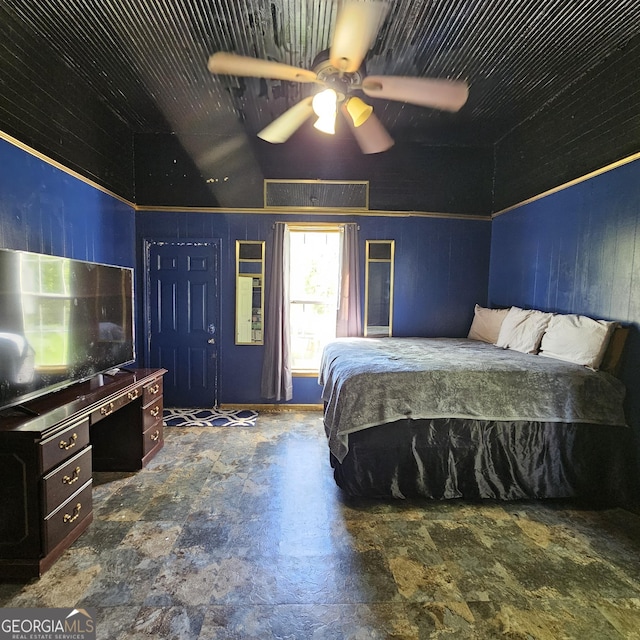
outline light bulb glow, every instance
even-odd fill
[[[314,112],[321,118],[333,115],[337,112],[337,93],[332,89],[326,89],[314,95],[312,103]]]
[[[326,89],[316,94],[313,98],[312,105],[314,111],[318,116],[318,120],[314,123],[314,127],[320,131],[331,135],[335,134],[335,123],[337,112],[337,93],[332,89]]]
[[[332,115],[319,117],[313,126],[321,132],[333,135],[335,134],[335,126],[336,114]]]

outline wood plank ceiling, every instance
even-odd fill
[[[47,78],[52,57],[132,134],[206,134],[216,128],[221,136],[230,122],[251,137],[311,91],[309,85],[272,80],[212,76],[205,66],[210,53],[226,50],[310,69],[316,54],[329,47],[338,7],[337,0],[50,0],[3,0],[0,6],[0,58],[4,79],[0,81],[0,128],[25,109],[24,98],[38,78]],[[389,101],[370,100],[378,117],[396,139],[442,146],[494,147],[515,129],[564,95],[564,110],[580,110],[591,94],[574,90],[600,65],[626,51],[640,59],[640,0],[398,0],[389,3],[389,12],[365,61],[368,74],[466,79],[470,92],[467,104],[456,114]],[[640,79],[637,73],[625,84],[625,90],[640,95]],[[640,152],[640,133],[634,132],[638,148]],[[34,51],[34,44],[42,43],[42,52]],[[51,101],[61,100],[47,89]]]
[[[310,68],[315,55],[329,46],[338,3],[328,0],[115,0],[99,2],[84,0],[4,0],[3,16],[39,34],[64,61],[134,131],[151,132],[196,130],[211,119],[205,115],[220,111],[235,114],[253,134],[301,98],[310,87],[287,82],[213,77],[206,69],[207,56],[216,51],[225,50]],[[458,116],[395,102],[380,101],[375,112],[391,131],[409,130],[414,137],[443,120],[454,139],[457,123],[469,135],[495,141],[561,93],[605,58],[623,47],[640,32],[638,0],[434,0],[427,2],[401,0],[391,3],[389,14],[366,61],[368,73],[466,79],[470,86],[470,100]]]

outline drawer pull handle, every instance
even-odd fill
[[[104,416],[106,416],[110,415],[113,411],[114,407],[114,403],[113,402],[109,402],[109,404],[104,406],[100,408],[100,414]]]
[[[154,395],[158,393],[160,388],[159,384],[157,382],[156,384],[148,388],[149,393],[153,394]]]
[[[159,415],[160,410],[161,409],[157,406],[150,410],[150,415],[155,418]]]
[[[132,401],[138,398],[139,394],[139,390],[137,389],[136,389],[133,391],[128,392],[127,396],[130,401]]]
[[[160,435],[160,431],[158,430],[157,430],[152,434],[150,435],[150,439],[155,442],[156,441],[159,439]]]
[[[77,433],[73,433],[73,434],[69,440],[69,442],[62,440],[59,443],[59,448],[61,449],[68,450],[74,447],[76,444],[78,437]]]
[[[63,484],[71,485],[79,480],[81,469],[78,465],[74,470],[71,476],[66,476],[68,475],[63,476],[62,481]]]
[[[80,512],[82,506],[80,502],[78,502],[73,510],[73,515],[69,514],[65,514],[63,518],[63,522],[66,523],[71,523],[75,521],[79,516]]]

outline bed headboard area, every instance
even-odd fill
[[[606,351],[601,364],[600,369],[618,377],[620,372],[625,344],[631,328],[622,326],[617,326],[611,337]]]
[[[509,308],[485,308],[475,304],[474,316],[467,338],[493,344],[504,349],[512,349],[526,353],[561,359],[586,366],[595,370],[602,370],[619,378],[625,345],[631,328],[611,320],[599,320],[577,314],[568,314],[527,309],[513,306]]]

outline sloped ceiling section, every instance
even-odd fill
[[[497,211],[562,184],[640,152],[640,36],[636,36],[620,49],[604,59],[593,69],[547,104],[534,115],[518,125],[496,143],[495,153],[493,210]]]
[[[205,67],[209,54],[223,50],[310,68],[316,55],[330,44],[338,6],[337,0],[114,0],[96,3],[82,0],[4,0],[0,6],[0,61],[3,73],[0,88],[0,128],[84,170],[119,192],[146,196],[170,164],[182,164],[183,190],[200,193],[198,204],[241,206],[254,205],[263,177],[281,178],[330,177],[324,165],[315,165],[313,149],[302,164],[299,155],[256,140],[254,134],[310,92],[310,86],[282,81],[212,76]],[[639,54],[628,45],[639,35],[638,0],[398,0],[389,3],[389,12],[366,59],[367,73],[465,79],[471,88],[468,103],[455,114],[388,101],[372,100],[375,113],[396,140],[393,154],[403,154],[410,167],[432,166],[439,161],[438,149],[458,149],[467,163],[485,163],[507,138],[568,92],[575,96],[575,117],[596,108],[601,95],[588,84],[605,60],[625,56],[624,65]],[[388,175],[388,161],[360,158],[348,131],[340,130],[335,145],[349,161],[351,172],[375,185],[376,177]],[[485,191],[479,201],[491,201],[491,178],[478,168],[478,180],[467,187]],[[283,147],[315,143],[310,125],[291,138]],[[136,186],[133,190],[133,144],[137,158],[156,158],[157,165],[135,166]],[[635,73],[624,89],[627,96],[638,96],[640,81]],[[177,159],[174,144],[162,145],[163,136],[176,138],[185,155]],[[620,127],[613,116],[601,124],[602,138],[607,139],[607,127]],[[418,171],[403,182],[402,193],[420,178]],[[169,146],[174,157],[157,157],[162,146]],[[546,136],[528,125],[519,133]],[[231,187],[242,172],[245,188]],[[113,162],[119,148],[125,163]],[[182,188],[173,183],[166,185],[167,191]],[[601,73],[599,83],[611,79]],[[451,208],[465,207],[451,200]],[[66,137],[76,140],[70,149]]]

